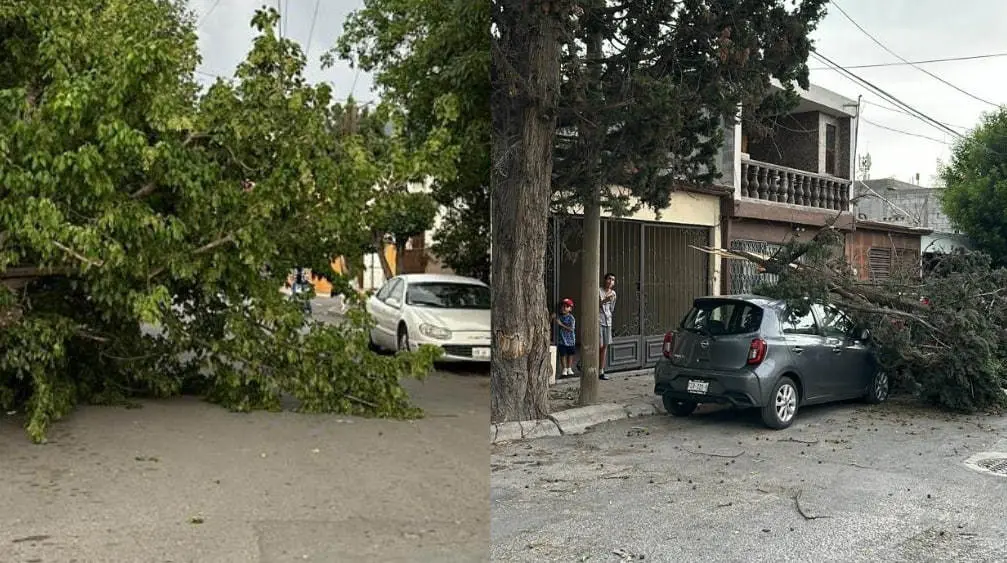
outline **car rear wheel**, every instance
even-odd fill
[[[666,394],[662,396],[664,406],[667,412],[673,416],[680,417],[684,417],[693,413],[696,409],[698,405],[696,402],[680,400]]]
[[[783,429],[789,427],[795,418],[798,409],[799,397],[797,388],[793,380],[788,377],[781,377],[775,386],[768,402],[761,410],[763,422],[772,429]]]
[[[890,390],[890,382],[886,371],[879,368],[872,379],[871,383],[865,398],[868,403],[873,404],[878,404],[887,400]]]

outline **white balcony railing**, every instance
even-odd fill
[[[741,195],[748,198],[830,210],[849,211],[851,181],[839,178],[757,161],[745,160],[741,162]]]

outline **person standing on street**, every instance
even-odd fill
[[[605,368],[607,356],[607,348],[612,342],[612,324],[614,308],[617,299],[617,295],[614,289],[616,281],[616,276],[612,273],[606,273],[603,282],[603,286],[599,289],[600,307],[600,332],[599,355],[599,379],[604,380],[610,379],[605,373]]]

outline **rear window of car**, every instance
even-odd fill
[[[685,330],[695,331],[716,336],[721,335],[743,334],[757,332],[761,326],[763,315],[763,310],[754,304],[742,301],[722,300],[703,300],[696,301],[693,308],[682,321],[681,328]]]

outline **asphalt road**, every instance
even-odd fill
[[[441,370],[424,382],[405,382],[415,402],[426,410],[426,418],[415,421],[376,420],[332,415],[307,415],[290,412],[237,414],[193,398],[141,402],[143,408],[83,407],[53,426],[47,445],[32,445],[25,436],[20,415],[0,414],[0,562],[282,562],[287,561],[486,562],[489,542],[488,471],[489,382],[486,371]]]
[[[598,427],[586,434],[495,446],[491,459],[491,553],[494,561],[714,561],[719,562],[804,561],[950,561],[1007,562],[1007,479],[967,469],[962,462],[973,453],[990,450],[1007,451],[1007,420],[1002,418],[950,416],[895,403],[874,407],[851,403],[805,409],[791,429],[777,432],[762,428],[757,413],[719,411],[677,420],[667,415],[626,420]]]

